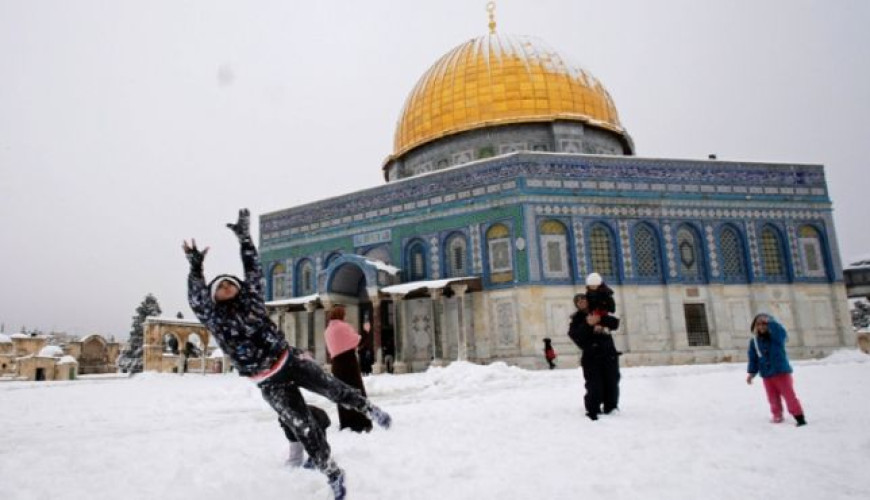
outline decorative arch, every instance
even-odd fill
[[[325,259],[324,258],[323,268],[325,269],[329,267],[335,260],[336,259],[338,258],[343,254],[339,251],[336,251],[329,253]]]
[[[366,257],[353,254],[344,254],[331,262],[330,266],[326,270],[325,293],[351,296],[358,296],[362,301],[368,298],[363,296],[361,290],[365,289],[367,294],[369,287],[377,288],[378,280],[378,270]]]
[[[632,258],[635,276],[641,281],[652,282],[663,282],[663,265],[661,255],[660,239],[656,228],[647,222],[642,222],[635,225],[632,232]]]
[[[707,271],[704,258],[705,253],[703,247],[703,242],[700,231],[693,225],[689,223],[681,223],[676,230],[676,246],[675,250],[676,254],[676,261],[678,274],[683,282],[692,283],[703,283],[707,282]]]

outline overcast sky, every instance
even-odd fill
[[[146,1],[0,0],[0,319],[7,335],[24,328],[127,337],[135,310],[147,293],[155,294],[165,314],[192,316],[186,304],[186,263],[180,247],[184,238],[211,246],[205,273],[241,272],[235,238],[223,225],[235,219],[238,207],[248,207],[256,215],[382,184],[381,163],[391,151],[395,125],[407,94],[426,69],[451,48],[487,32],[486,2],[469,0],[413,1],[286,1],[151,0]],[[863,0],[632,0],[605,2],[586,0],[515,0],[497,2],[498,32],[537,36],[599,78],[613,96],[623,124],[633,137],[639,157],[742,159],[825,164],[842,257],[847,261],[870,252],[868,224],[870,81],[870,2]]]

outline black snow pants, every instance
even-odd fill
[[[367,414],[371,407],[367,399],[356,389],[340,381],[324,371],[317,363],[304,357],[302,351],[291,347],[289,356],[283,367],[269,378],[258,383],[264,398],[278,414],[283,427],[291,431],[312,459],[317,468],[331,478],[340,470],[331,458],[331,451],[326,439],[325,428],[319,425],[306,403],[300,391],[300,387],[321,395],[342,406]]]
[[[584,357],[581,362],[585,381],[586,393],[584,397],[584,403],[587,414],[597,416],[600,412],[608,413],[618,407],[619,397],[619,383],[621,375],[619,369],[619,354],[597,357]]]

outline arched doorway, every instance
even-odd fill
[[[346,321],[355,327],[362,337],[361,344],[361,361],[365,361],[365,370],[379,372],[383,358],[383,353],[381,348],[383,344],[382,331],[389,335],[392,330],[389,301],[380,299],[379,287],[389,284],[398,270],[377,260],[358,255],[342,255],[332,261],[326,270],[327,275],[325,293],[321,300],[327,309],[333,304],[345,304],[347,312]]]

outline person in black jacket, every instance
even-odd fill
[[[390,428],[391,419],[389,415],[374,405],[358,391],[323,371],[318,364],[305,356],[303,351],[290,345],[267,314],[262,288],[263,274],[257,251],[250,236],[250,216],[247,209],[241,209],[237,223],[226,224],[236,235],[240,243],[245,280],[229,275],[219,275],[206,285],[203,272],[203,262],[208,249],[198,250],[194,240],[184,242],[183,248],[190,265],[188,280],[188,299],[191,308],[198,318],[214,336],[218,344],[240,375],[249,378],[258,385],[264,398],[278,414],[281,422],[301,443],[317,468],[327,476],[336,500],[345,499],[344,473],[333,460],[324,429],[316,422],[299,389],[301,387],[322,395],[334,402],[367,415],[384,428]]]
[[[586,393],[584,397],[586,416],[591,420],[596,421],[600,413],[609,414],[618,408],[620,371],[619,370],[619,357],[621,353],[616,349],[609,329],[601,324],[601,316],[593,313],[589,309],[586,294],[577,294],[574,298],[574,304],[577,310],[572,316],[568,334],[572,341],[582,350],[581,365],[585,382]]]

